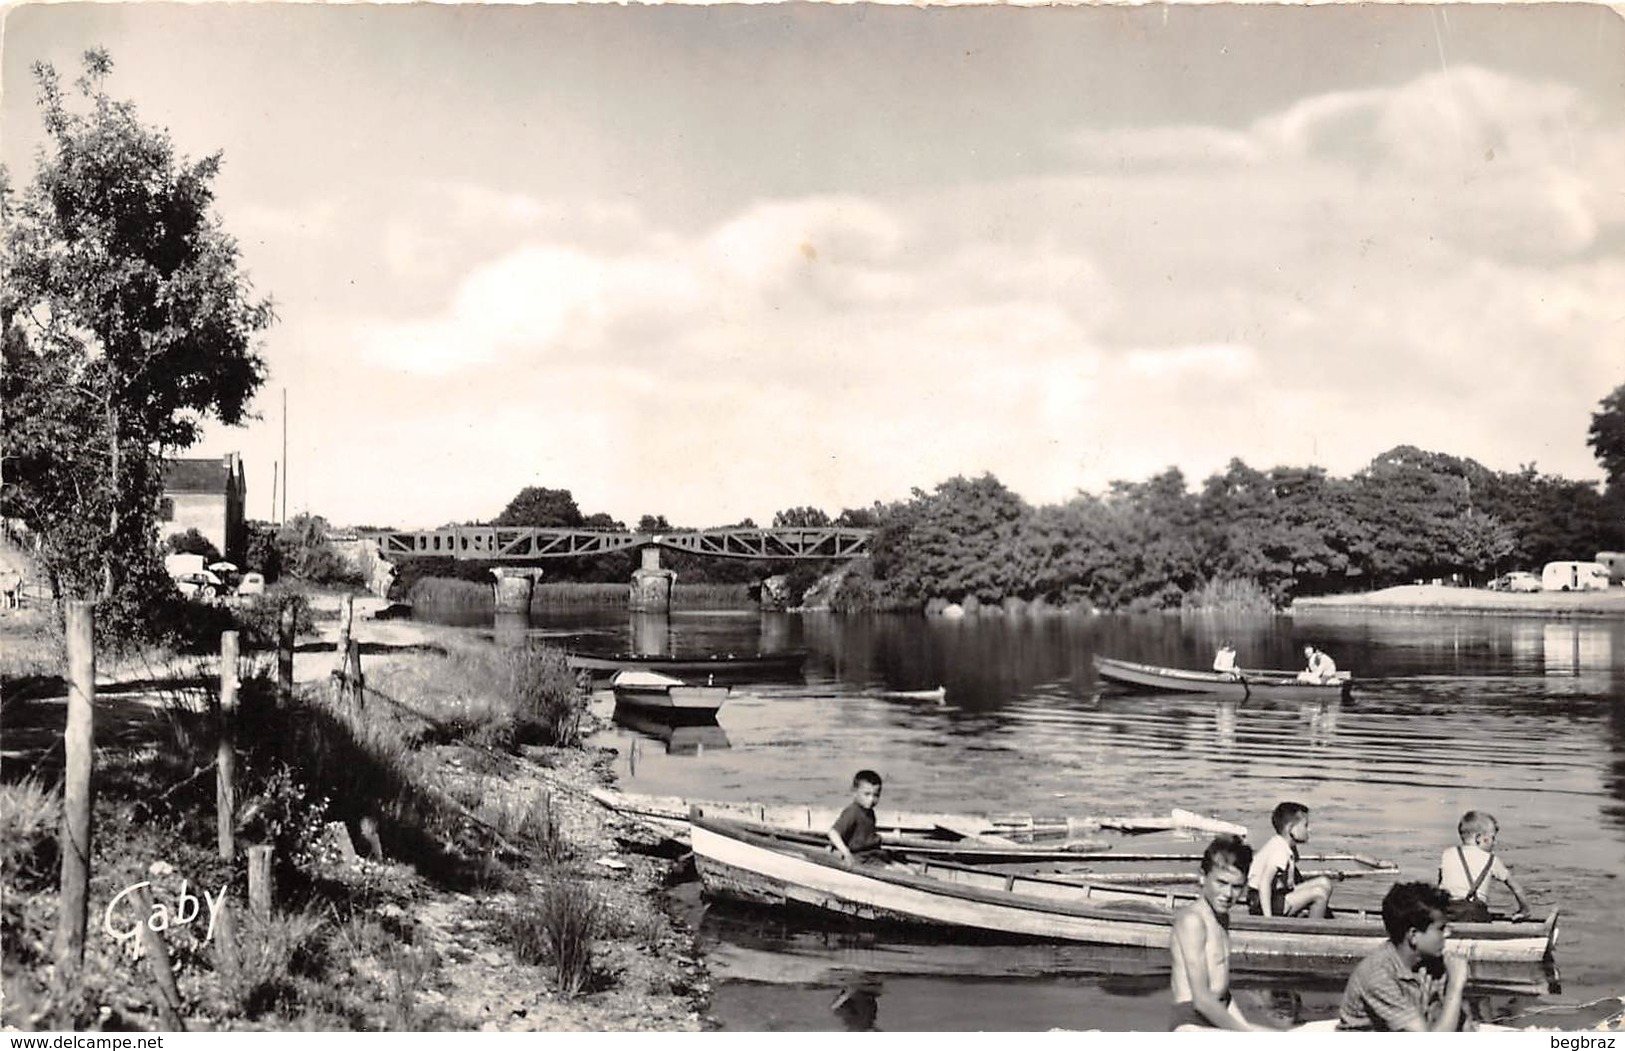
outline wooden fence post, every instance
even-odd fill
[[[278,697],[280,705],[285,706],[291,701],[293,690],[293,667],[295,636],[295,611],[292,602],[288,601],[282,605],[279,616],[278,631]]]
[[[149,923],[141,922],[139,929],[151,973],[158,992],[157,1004],[162,1024],[171,1031],[185,1031],[185,1026],[180,1014],[181,999],[167,947],[161,935],[150,927]],[[144,885],[135,889],[132,897],[141,915],[152,917],[153,905],[150,889]]]
[[[69,687],[65,737],[65,786],[61,832],[60,905],[56,934],[55,957],[59,979],[76,976],[83,963],[88,909],[88,888],[90,875],[95,679],[94,602],[69,601],[66,612],[66,651]]]
[[[261,921],[268,920],[272,914],[274,891],[272,867],[272,848],[266,844],[248,847],[248,889],[251,911]]]
[[[335,650],[336,656],[333,674],[333,692],[335,704],[347,703],[350,697],[349,679],[353,618],[353,596],[346,595],[341,598],[338,634]]]
[[[234,741],[239,675],[239,640],[237,631],[225,631],[221,636],[217,760],[217,837],[220,856],[227,861],[234,857],[236,804],[235,772],[236,764]]]

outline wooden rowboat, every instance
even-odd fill
[[[1038,876],[1005,875],[972,866],[927,861],[906,865],[844,865],[831,853],[732,822],[697,816],[692,825],[691,844],[707,895],[761,905],[797,907],[879,923],[905,925],[961,934],[1167,949],[1175,909],[1193,898],[1151,888],[1089,884]],[[1352,965],[1386,940],[1379,915],[1352,913],[1325,920],[1258,917],[1233,912],[1230,923],[1232,958],[1250,961],[1312,960],[1331,965]],[[1537,963],[1550,960],[1557,940],[1557,912],[1540,921],[1455,924],[1447,951],[1476,963]]]
[[[692,656],[568,653],[565,659],[570,669],[597,677],[606,677],[623,670],[651,671],[678,677],[690,682],[737,681],[799,677],[808,655],[807,651],[799,650],[752,655],[717,654]]]
[[[627,706],[645,709],[669,717],[688,717],[713,718],[730,694],[730,687],[715,685],[691,685],[676,677],[651,671],[625,670],[615,673],[611,680],[617,707]]]
[[[989,815],[940,812],[897,811],[886,808],[877,812],[877,829],[884,839],[912,835],[936,835],[945,830],[956,836],[1008,842],[1064,841],[1109,832],[1133,834],[1161,832],[1186,832],[1201,835],[1228,834],[1246,836],[1245,826],[1175,808],[1167,815],[1125,816],[1110,815],[1037,817],[1024,813]],[[718,817],[794,831],[826,833],[843,807],[743,802],[689,800],[679,797],[640,795],[597,787],[589,792],[602,805],[674,838],[687,839],[691,814]]]
[[[1135,689],[1164,693],[1185,693],[1209,695],[1225,699],[1244,700],[1250,697],[1298,699],[1336,700],[1348,697],[1352,689],[1352,675],[1341,671],[1334,681],[1322,684],[1299,682],[1296,672],[1275,670],[1240,670],[1238,678],[1211,671],[1197,671],[1157,666],[1095,656],[1092,662],[1097,675],[1103,681]]]

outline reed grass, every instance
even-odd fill
[[[1252,579],[1215,577],[1182,596],[1180,605],[1181,611],[1194,612],[1250,613],[1272,613],[1279,607],[1269,591]]]
[[[0,877],[6,885],[50,886],[58,860],[56,839],[61,820],[61,796],[53,789],[47,788],[41,779],[32,775],[14,783],[0,784]]]
[[[521,961],[550,967],[558,996],[566,1000],[573,999],[588,989],[592,979],[592,944],[602,925],[600,905],[589,889],[579,882],[561,879],[548,884],[538,896],[534,909],[508,913],[504,933]]]
[[[592,607],[601,608],[627,608],[630,603],[630,584],[614,582],[543,582],[538,583],[533,590],[531,609],[544,609]],[[493,589],[489,584],[441,577],[426,577],[414,583],[406,598],[415,606],[454,611],[488,611],[494,609]],[[672,588],[672,608],[677,609],[747,609],[755,606],[746,583],[677,583]]]

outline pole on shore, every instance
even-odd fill
[[[235,856],[235,827],[236,805],[234,736],[238,695],[239,665],[239,640],[237,631],[224,631],[221,636],[219,707],[217,715],[217,832],[218,848],[221,859],[230,860]]]
[[[94,711],[95,689],[94,602],[69,601],[66,612],[66,651],[69,688],[65,735],[65,786],[61,834],[60,905],[56,934],[55,959],[59,980],[76,980],[84,960],[92,834]]]
[[[150,923],[140,923],[139,931],[157,994],[156,1003],[162,1024],[171,1031],[185,1031],[186,1027],[180,1013],[181,999],[168,950],[161,934],[151,928]],[[154,908],[150,888],[140,885],[134,891],[132,897],[141,913],[151,917]]]
[[[295,638],[295,612],[292,601],[284,603],[280,611],[278,626],[278,705],[285,707],[291,702],[293,691],[293,665]]]

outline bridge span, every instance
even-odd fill
[[[661,548],[714,557],[767,560],[790,559],[842,559],[868,556],[872,530],[841,527],[768,528],[728,527],[683,532],[641,533],[565,528],[474,526],[459,526],[427,531],[380,531],[361,534],[379,544],[381,556],[389,560],[428,557],[447,557],[463,560],[498,561],[529,561],[542,559],[592,557],[630,549]]]
[[[873,530],[843,527],[729,527],[677,532],[627,532],[566,528],[486,526],[458,526],[426,531],[369,531],[361,535],[378,544],[380,556],[387,561],[434,557],[477,561],[531,563],[550,559],[594,557],[634,549],[641,553],[641,567],[633,573],[631,600],[632,610],[668,611],[675,572],[660,565],[661,548],[709,557],[762,560],[843,559],[867,557]],[[528,609],[533,583],[543,572],[538,568],[508,569],[500,566],[492,570],[498,610]]]

